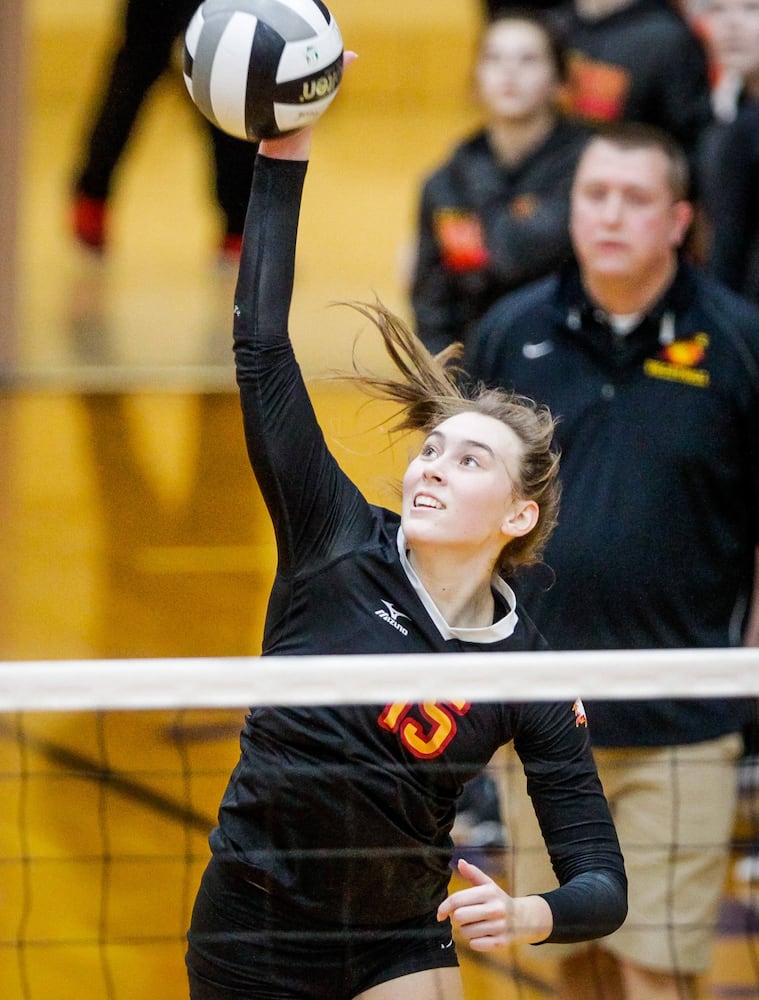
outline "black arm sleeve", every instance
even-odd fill
[[[703,45],[691,30],[681,28],[679,32],[674,30],[668,35],[662,31],[656,38],[652,38],[652,48],[659,51],[660,63],[654,75],[659,82],[658,93],[652,96],[656,106],[651,108],[653,122],[671,133],[683,148],[693,168],[695,163],[699,137],[712,120],[707,58]]]
[[[519,711],[520,721],[514,744],[524,766],[528,790],[559,885],[557,889],[540,894],[549,903],[553,916],[553,932],[547,940],[552,943],[569,943],[607,936],[621,925],[627,913],[627,883],[622,855],[608,805],[598,778],[586,727],[577,725],[573,714],[565,704],[524,704]]]
[[[554,930],[545,943],[571,943],[591,940],[610,934],[622,924],[627,912],[627,882],[620,874],[595,871],[576,876],[569,884],[551,894],[541,894],[548,902],[553,915]]]
[[[288,317],[293,288],[296,238],[306,163],[275,160],[258,156],[247,216],[235,303],[234,350],[248,455],[274,526],[278,551],[278,572],[287,575],[309,569],[341,554],[369,530],[370,510],[362,495],[341,471],[326,446],[290,343],[288,332]]]

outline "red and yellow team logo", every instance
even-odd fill
[[[623,116],[631,80],[630,72],[622,67],[589,59],[584,54],[574,51],[569,56],[567,80],[561,92],[560,103],[565,112],[593,123],[612,122],[620,120]]]
[[[699,334],[690,340],[676,341],[662,349],[659,355],[660,358],[676,365],[694,367],[702,362],[706,355],[706,348],[708,344],[708,338],[706,334]]]
[[[509,205],[509,215],[513,218],[522,221],[529,219],[536,213],[539,204],[538,199],[533,193],[525,193],[514,198]]]
[[[482,269],[488,264],[489,258],[481,222],[476,214],[459,209],[443,209],[434,213],[434,232],[440,248],[441,256],[445,267],[454,272],[464,272]]]
[[[644,371],[649,376],[670,381],[675,381],[703,388],[710,384],[710,372],[702,367],[706,359],[710,336],[704,332],[698,332],[691,339],[674,341],[661,349],[656,357],[647,359],[644,363]]]
[[[575,717],[575,727],[583,726],[587,727],[587,717],[582,700],[578,698],[574,703],[572,707]]]

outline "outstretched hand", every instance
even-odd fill
[[[315,126],[310,125],[298,130],[287,133],[279,137],[272,139],[261,140],[259,147],[260,154],[272,159],[289,160],[308,160],[310,153],[313,134]],[[356,53],[351,51],[345,51],[343,55],[343,68],[344,72],[357,57]]]
[[[482,870],[461,858],[458,863],[458,872],[471,886],[453,893],[438,907],[437,918],[440,922],[449,916],[459,938],[467,942],[474,951],[487,951],[517,943],[535,943],[547,939],[553,927],[552,913],[547,902],[540,896],[512,897]]]

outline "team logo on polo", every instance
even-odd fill
[[[391,602],[383,600],[381,602],[385,607],[377,610],[373,613],[398,631],[404,636],[408,636],[408,629],[400,623],[399,619],[410,620],[409,616],[398,611]]]
[[[700,332],[686,340],[677,340],[663,347],[655,358],[645,359],[644,370],[649,377],[679,382],[698,387],[705,388],[710,385],[710,373],[703,366],[707,356],[709,337],[706,332]]]

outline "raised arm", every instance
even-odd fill
[[[331,456],[319,427],[288,335],[288,317],[293,288],[295,251],[300,206],[311,142],[311,129],[260,144],[246,224],[234,310],[234,348],[248,454],[275,528],[280,573],[293,574],[339,555],[367,530],[370,516],[368,505]]]

